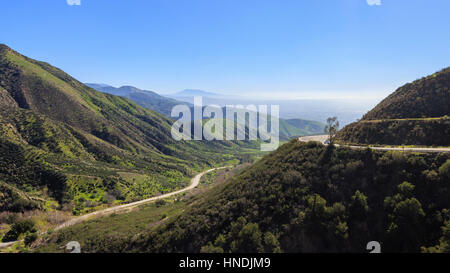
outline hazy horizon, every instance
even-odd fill
[[[377,3],[363,0],[324,1],[232,1],[214,2],[202,0],[188,1],[138,1],[114,2],[102,0],[69,1],[63,0],[42,2],[18,0],[3,2],[4,13],[0,19],[3,26],[0,42],[30,57],[50,63],[84,82],[106,83],[115,86],[129,85],[167,95],[186,89],[199,89],[223,94],[272,99],[357,99],[380,100],[402,85],[440,70],[450,63],[450,53],[447,48],[450,41],[450,29],[438,28],[434,26],[448,24],[447,11],[450,7],[450,2],[441,0],[429,1],[394,1],[384,0]],[[22,13],[19,22],[15,16]]]

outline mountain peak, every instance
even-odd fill
[[[203,96],[207,97],[208,96],[213,97],[222,96],[222,95],[215,93],[197,89],[185,89],[175,94],[177,96]]]
[[[109,85],[105,85],[92,83],[84,83],[88,86],[101,92],[123,97],[127,98],[133,101],[142,107],[150,109],[156,111],[170,117],[171,110],[174,106],[183,103],[173,99],[162,96],[155,92],[147,90],[143,90],[133,86],[122,86],[118,88]]]
[[[136,87],[128,85],[124,85],[126,86],[122,86],[117,89],[124,90],[126,90],[130,92],[142,92],[147,90],[142,90]]]

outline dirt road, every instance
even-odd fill
[[[113,207],[97,211],[77,217],[67,221],[60,225],[54,229],[57,230],[77,224],[96,216],[100,216],[122,211],[142,205],[148,203],[158,200],[167,198],[193,189],[199,185],[201,177],[206,174],[215,170],[227,168],[229,167],[222,167],[210,169],[198,174],[191,179],[191,183],[188,187],[172,192],[158,196],[127,204]],[[15,242],[0,243],[0,249],[8,247],[19,241],[13,241]]]

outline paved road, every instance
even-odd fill
[[[398,147],[385,147],[369,146],[347,145],[342,145],[336,144],[334,145],[338,147],[340,146],[344,146],[353,149],[364,149],[369,148],[374,150],[391,151],[408,151],[412,152],[433,153],[450,153],[450,148],[433,148],[423,147],[425,148],[417,147],[404,147],[406,148]],[[328,139],[328,135],[318,135],[314,136],[309,136],[299,137],[298,140],[303,142],[314,141],[320,142],[323,143]]]
[[[450,148],[418,148],[420,147],[415,148],[407,147],[403,148],[397,147],[369,147],[369,148],[374,150],[391,151],[408,151],[413,152],[432,153],[450,153]],[[349,146],[345,146],[354,149],[364,149],[368,147],[364,146],[357,146],[351,145]],[[340,145],[335,145],[338,146]]]
[[[311,136],[303,136],[298,138],[299,141],[304,142],[315,141],[323,143],[328,139],[328,135],[313,135]]]
[[[82,222],[94,216],[100,216],[117,212],[123,211],[138,206],[155,201],[156,200],[162,199],[188,191],[198,186],[201,178],[204,174],[220,169],[229,168],[227,167],[221,167],[217,168],[214,168],[203,172],[198,174],[193,178],[191,180],[191,184],[187,187],[180,190],[154,197],[131,203],[114,207],[109,208],[97,211],[84,215],[71,219],[56,227],[55,230],[57,230],[77,224]],[[12,245],[18,241],[14,241],[16,242],[0,243],[0,249],[8,247]]]

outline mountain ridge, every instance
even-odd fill
[[[87,85],[99,91],[128,98],[141,106],[158,112],[166,115],[170,117],[172,107],[179,104],[186,105],[191,108],[191,112],[193,107],[192,103],[178,101],[175,99],[167,98],[152,91],[141,90],[141,89],[131,86],[124,86],[117,88],[107,85],[106,87],[99,84],[91,83],[87,83]],[[280,119],[280,139],[287,140],[299,136],[324,133],[323,132],[325,125],[319,122],[315,121],[300,119],[290,119],[288,120]],[[224,116],[226,112],[223,110]]]
[[[170,96],[175,97],[190,97],[194,96],[213,97],[223,97],[227,95],[225,95],[220,94],[211,92],[198,89],[185,89],[183,90],[173,94],[170,94]]]
[[[399,88],[383,100],[369,112],[363,116],[363,120],[382,119],[413,118],[441,117],[450,114],[450,67],[448,67],[430,75],[406,84]]]
[[[337,139],[340,143],[361,144],[404,145],[435,146],[450,146],[450,140],[448,136],[450,132],[450,66],[430,75],[404,85],[387,97],[366,114],[357,122],[348,125],[338,132]]]
[[[191,104],[184,102],[179,101],[175,99],[162,96],[153,91],[145,90],[132,86],[122,86],[117,88],[109,85],[103,86],[99,84],[91,83],[86,83],[86,85],[100,92],[107,93],[118,96],[125,97],[131,100],[141,106],[145,108],[150,109],[163,114],[169,117],[171,113],[171,109],[175,106],[180,104],[185,105],[191,106]]]

